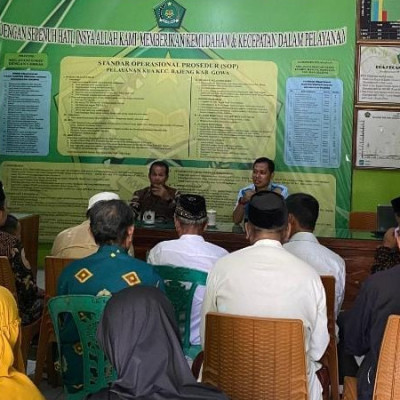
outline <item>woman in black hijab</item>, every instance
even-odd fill
[[[181,348],[179,331],[175,318],[173,307],[164,294],[158,289],[153,287],[135,286],[123,290],[114,295],[107,304],[98,329],[97,340],[117,372],[118,379],[109,387],[87,397],[91,400],[177,400],[181,399],[202,400],[228,400],[227,396],[216,389],[196,382],[190,370]]]

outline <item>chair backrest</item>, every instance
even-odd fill
[[[388,319],[386,326],[384,335],[381,346],[376,374],[373,400],[394,400],[400,398],[400,315],[391,315]]]
[[[374,212],[350,212],[349,217],[349,229],[358,230],[375,231],[377,226],[377,214]]]
[[[178,267],[166,265],[153,266],[163,279],[166,289],[166,294],[173,305],[175,309],[175,313],[182,338],[182,344],[184,352],[193,359],[201,349],[201,346],[192,346],[190,343],[190,328],[192,304],[195,291],[198,286],[206,284],[207,276],[207,272],[192,269],[184,267]]]
[[[69,258],[62,258],[47,256],[45,259],[45,288],[46,296],[53,297],[57,295],[57,285],[58,279],[61,273],[66,266],[76,259]]]
[[[335,303],[336,299],[335,292],[335,278],[332,276],[321,276],[321,280],[325,290],[327,310],[328,328],[330,339],[328,346],[324,355],[322,358],[322,363],[327,366],[329,373],[331,389],[332,400],[339,400],[340,397],[339,392],[339,384],[338,361],[337,349],[336,332]]]
[[[72,323],[71,316],[77,329],[82,347],[83,367],[83,390],[75,396],[82,399],[87,394],[96,392],[105,387],[116,379],[116,374],[104,353],[97,344],[96,335],[97,328],[104,308],[110,296],[105,296],[99,297],[88,295],[67,295],[54,297],[49,300],[48,305],[57,340],[59,355],[61,363],[61,371],[63,371],[63,336],[61,332],[63,326]],[[74,395],[68,394],[68,399],[74,399]]]
[[[15,279],[10,263],[8,258],[4,256],[0,256],[0,285],[5,287],[12,293],[16,300],[17,300],[17,293]]]
[[[308,400],[305,347],[304,340],[303,324],[302,320],[248,317],[216,313],[208,313],[206,317],[206,330],[202,381],[218,387],[226,393],[231,400],[259,400],[263,399],[278,400]]]

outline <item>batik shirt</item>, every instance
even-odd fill
[[[383,246],[379,246],[376,250],[374,261],[373,265],[371,269],[371,273],[375,273],[381,271],[389,269],[396,265],[400,264],[400,252],[398,248],[392,249],[388,247]]]
[[[103,295],[110,295],[130,286],[140,285],[155,286],[164,291],[164,283],[152,266],[142,261],[129,256],[126,250],[120,247],[112,245],[103,245],[92,255],[85,258],[76,260],[67,266],[59,277],[57,295],[78,294]],[[63,381],[69,393],[75,393],[83,388],[82,347],[79,340],[79,336],[73,323],[67,322],[60,333],[63,344],[63,351],[64,357],[63,362],[60,366],[63,370]]]
[[[40,294],[34,278],[31,269],[24,265],[22,257],[22,244],[16,237],[8,233],[0,231],[0,256],[7,256],[14,274],[18,301],[18,308],[23,326],[29,324],[38,319],[41,315],[43,307],[43,296]]]
[[[154,195],[151,190],[150,186],[143,189],[134,192],[131,200],[129,204],[133,211],[136,219],[141,219],[144,211],[155,211],[155,218],[162,218],[164,222],[168,222],[173,221],[173,218],[176,205],[176,201],[180,193],[175,189],[165,185],[171,199],[167,201],[158,196]]]

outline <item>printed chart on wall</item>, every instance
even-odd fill
[[[313,194],[321,204],[320,226],[332,229],[346,227],[350,206],[355,40],[356,0],[329,0],[252,0],[203,0],[199,3],[188,0],[45,0],[0,0],[0,172],[11,212],[38,213],[41,219],[40,240],[51,242],[58,231],[83,221],[89,196],[101,191],[113,191],[129,202],[134,191],[149,185],[148,170],[153,160],[165,160],[171,168],[168,184],[184,193],[195,192],[204,196],[209,207],[217,210],[217,222],[232,223],[232,215],[239,189],[251,183],[252,162],[259,157],[268,157],[275,162],[274,182],[286,185],[291,193],[302,191]],[[385,0],[387,15],[396,15],[396,6]]]
[[[360,0],[360,39],[391,40],[396,40],[400,39],[400,2],[397,0]]]
[[[382,168],[400,168],[400,136],[398,130],[400,123],[400,112],[372,110],[358,110],[357,117],[356,154],[355,166],[359,167]]]

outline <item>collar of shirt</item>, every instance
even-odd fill
[[[283,247],[280,241],[271,239],[260,239],[251,246],[255,247],[262,246],[272,247],[283,248]]]
[[[106,255],[109,254],[112,258],[117,256],[119,254],[126,254],[127,252],[127,250],[122,247],[115,245],[110,245],[107,244],[100,246],[97,253]]]
[[[275,188],[272,186],[276,186],[271,182],[267,185],[269,186],[265,189],[268,191],[271,191]],[[255,190],[257,193],[257,189],[254,183],[250,185],[253,187],[250,187],[250,189]]]
[[[295,234],[290,238],[289,242],[300,241],[305,241],[319,243],[317,239],[312,232],[299,232]]]
[[[205,241],[203,237],[199,235],[193,234],[182,234],[179,239],[182,240],[188,240],[192,241],[203,242]]]

